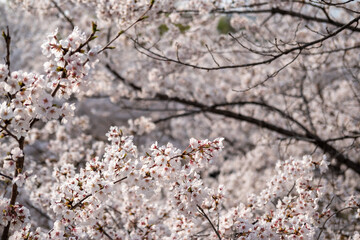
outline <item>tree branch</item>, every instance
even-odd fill
[[[171,62],[182,65],[190,67],[197,69],[209,71],[224,69],[228,69],[243,68],[255,66],[268,64],[279,58],[283,56],[291,53],[295,51],[301,51],[311,46],[315,45],[335,36],[344,30],[349,28],[353,24],[359,22],[360,16],[358,16],[345,25],[339,28],[335,31],[323,37],[313,41],[306,43],[300,44],[295,47],[283,50],[278,54],[268,59],[255,62],[248,63],[242,64],[226,65],[218,67],[214,67],[200,66],[175,59],[162,55],[153,51],[149,48],[143,46],[134,39],[130,38],[134,43],[137,50],[141,53],[149,57],[159,61]]]
[[[248,123],[273,132],[302,141],[308,142],[320,148],[326,153],[333,157],[340,163],[345,165],[349,168],[360,174],[360,164],[353,161],[347,157],[342,153],[334,147],[329,144],[326,140],[322,140],[319,136],[312,132],[308,129],[302,124],[283,111],[272,106],[268,105],[264,103],[254,102],[236,102],[238,104],[242,104],[249,103],[265,107],[271,110],[280,114],[286,119],[290,120],[301,128],[304,132],[304,134],[298,132],[293,130],[288,130],[284,128],[268,122],[263,120],[230,111],[228,110],[220,109],[216,108],[220,106],[225,106],[225,104],[220,104],[212,106],[208,106],[198,102],[184,99],[176,97],[169,97],[165,94],[157,93],[154,98],[163,101],[172,101],[180,103],[186,105],[198,108],[203,112],[207,112]],[[134,90],[139,91],[143,90],[140,86],[135,86]],[[118,77],[119,75],[125,84],[127,81],[117,73]],[[108,65],[108,69],[111,69],[111,72],[117,72]],[[236,104],[235,102],[229,104]]]
[[[219,240],[221,240],[221,237],[218,231],[215,227],[214,225],[203,209],[202,210],[201,206],[197,205],[198,209],[202,216],[204,216],[210,224],[212,228],[216,234]]]

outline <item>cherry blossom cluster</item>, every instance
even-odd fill
[[[151,120],[151,119],[141,116],[142,117],[132,120],[134,119],[129,119],[128,121],[129,127],[128,131],[136,134],[141,135],[148,133],[149,133],[155,129],[155,125]]]
[[[106,148],[103,159],[95,158],[90,161],[77,173],[73,164],[66,164],[52,173],[57,182],[52,188],[51,208],[57,219],[52,230],[42,237],[52,239],[62,239],[68,235],[81,239],[85,238],[100,239],[106,238],[106,234],[118,239],[132,239],[150,237],[154,239],[174,239],[191,237],[207,221],[201,220],[202,213],[198,209],[206,209],[210,217],[220,213],[218,234],[224,239],[311,239],[321,236],[320,229],[334,214],[326,192],[326,180],[321,179],[322,174],[326,173],[328,164],[326,158],[314,159],[308,155],[300,159],[294,158],[277,162],[276,172],[263,191],[256,195],[250,195],[247,205],[241,203],[236,207],[225,211],[221,205],[225,196],[224,187],[220,185],[217,191],[206,188],[201,177],[202,171],[209,167],[215,157],[222,148],[222,138],[212,141],[191,139],[188,148],[181,152],[170,144],[161,147],[156,143],[151,146],[150,152],[140,156],[131,136],[125,136],[119,128],[112,126],[107,136],[110,143]],[[122,213],[123,227],[130,233],[105,227],[116,223],[106,211],[108,204]],[[343,206],[359,209],[358,199],[352,196]],[[219,239],[214,231],[210,231],[209,239]]]
[[[124,136],[121,130],[116,127],[112,127],[106,136],[111,143],[106,147],[103,159],[95,158],[86,163],[86,167],[80,169],[80,173],[76,173],[73,164],[66,164],[53,172],[53,177],[58,181],[52,189],[51,209],[57,215],[53,230],[49,234],[50,238],[69,235],[80,237],[91,230],[95,233],[90,235],[95,239],[104,235],[100,226],[105,213],[104,208],[116,195],[135,195],[146,203],[155,195],[162,191],[166,192],[168,201],[173,210],[189,218],[195,218],[199,206],[208,209],[217,209],[222,197],[221,190],[216,193],[205,187],[200,177],[200,170],[207,166],[223,147],[221,139],[199,141],[192,138],[188,149],[182,152],[171,144],[160,147],[156,143],[151,146],[151,153],[147,153],[146,156],[138,157],[137,147],[133,144],[132,137]],[[116,184],[124,185],[116,191]]]
[[[225,238],[252,239],[315,239],[320,233],[321,225],[331,216],[332,212],[331,208],[326,207],[322,207],[327,199],[324,194],[326,190],[320,178],[316,177],[315,171],[322,173],[326,172],[328,163],[325,158],[319,160],[315,160],[309,156],[305,156],[301,159],[292,158],[283,162],[278,162],[276,168],[276,173],[268,183],[266,188],[258,195],[253,194],[249,196],[248,205],[241,204],[239,207],[234,208],[221,218],[221,231]]]
[[[12,240],[28,239],[29,240],[40,240],[45,238],[44,234],[42,234],[40,228],[38,228],[34,231],[30,231],[31,225],[32,224],[28,224],[21,229],[13,234],[9,239]]]
[[[47,41],[42,44],[42,53],[47,57],[51,59],[44,64],[44,68],[47,73],[47,78],[51,84],[49,84],[53,89],[60,88],[58,95],[67,99],[68,99],[72,93],[79,92],[82,86],[85,85],[91,65],[87,62],[96,60],[97,52],[101,49],[97,46],[85,52],[82,48],[96,37],[93,36],[97,30],[94,24],[93,34],[87,38],[85,33],[80,31],[78,27],[75,27],[73,31],[66,39],[58,40],[58,30],[55,31],[47,37]]]
[[[0,122],[2,137],[6,136],[10,136],[19,143],[18,146],[13,148],[4,161],[3,168],[6,172],[8,178],[12,179],[13,191],[17,191],[17,187],[22,187],[31,172],[24,171],[18,163],[24,161],[23,144],[24,139],[35,122],[39,120],[47,121],[60,118],[65,122],[72,116],[75,106],[63,101],[63,99],[68,99],[72,93],[79,91],[79,87],[83,85],[90,68],[88,61],[93,61],[96,57],[98,51],[98,47],[87,52],[82,49],[87,43],[94,39],[94,35],[97,30],[93,23],[93,32],[88,39],[76,26],[72,33],[65,39],[58,41],[57,30],[49,36],[47,40],[42,46],[44,55],[52,59],[44,64],[46,74],[42,75],[20,71],[9,72],[9,63],[0,65],[0,91],[1,95],[0,116]],[[22,206],[17,204],[10,204],[10,199],[4,199],[6,206],[2,212],[4,220],[2,223],[5,227],[10,222],[10,227],[23,227],[29,215],[29,211]],[[13,178],[10,177],[14,171],[15,164],[17,168]]]
[[[81,87],[85,84],[90,68],[88,61],[94,59],[97,53],[97,49],[92,49],[87,52],[82,50],[86,43],[93,39],[87,39],[85,34],[75,27],[72,33],[65,39],[59,41],[57,35],[57,30],[48,36],[47,40],[42,46],[43,54],[51,59],[43,65],[47,75],[42,75],[35,73],[29,73],[21,71],[13,71],[10,75],[6,65],[0,63],[0,94],[7,97],[2,98],[0,108],[0,123],[5,132],[10,131],[18,137],[25,136],[36,119],[47,121],[61,117],[65,121],[72,116],[75,106],[61,99],[68,99],[72,93],[78,92]]]
[[[21,229],[26,226],[26,225],[29,221],[30,215],[30,213],[28,209],[22,205],[18,203],[11,205],[10,204],[10,200],[5,198],[1,198],[3,199],[0,199],[0,214],[1,224],[0,226],[5,226],[10,222],[13,230],[17,230]]]

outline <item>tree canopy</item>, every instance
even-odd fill
[[[360,239],[360,177],[360,33],[360,2],[351,0],[250,1],[168,0],[109,0],[14,0],[0,2],[0,57],[0,219],[1,239],[293,239]]]

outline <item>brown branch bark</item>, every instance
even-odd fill
[[[14,178],[15,178],[19,175],[17,174],[21,174],[23,170],[25,157],[23,153],[23,156],[18,158],[16,161],[16,164],[14,174]],[[18,194],[18,187],[16,183],[15,182],[12,186],[12,190],[10,202],[9,206],[15,205]],[[4,229],[1,240],[6,240],[9,238],[9,234],[11,222],[10,220],[7,225]],[[18,141],[19,147],[23,152],[24,148],[25,139],[24,137],[20,137],[21,138]]]

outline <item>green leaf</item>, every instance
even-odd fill
[[[150,17],[148,16],[144,16],[140,18],[139,17],[138,22],[141,21],[145,20],[146,19]]]
[[[178,28],[183,35],[187,30],[191,29],[189,28],[191,27],[187,25],[185,26],[181,24],[174,24],[177,28],[178,26]]]
[[[56,70],[57,71],[59,72],[64,70],[65,69],[61,67],[57,67]]]
[[[166,24],[161,24],[158,28],[160,36],[164,35],[169,29]]]
[[[92,30],[94,34],[96,32],[100,30],[97,29],[97,24],[94,22],[92,22]]]
[[[235,32],[235,28],[234,30],[230,23],[230,18],[226,16],[224,16],[220,18],[218,22],[217,29],[220,34],[228,34],[230,32]]]

